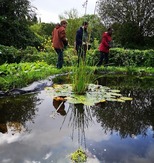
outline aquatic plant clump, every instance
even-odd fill
[[[87,156],[85,152],[80,148],[78,149],[73,153],[71,155],[71,159],[73,162],[74,163],[83,163],[87,161]]]
[[[102,102],[111,101],[124,102],[127,100],[132,100],[132,98],[128,97],[124,97],[120,94],[120,90],[113,90],[108,87],[100,85],[90,84],[89,83],[88,88],[85,94],[83,95],[79,95],[74,92],[73,93],[73,89],[72,84],[65,84],[59,85],[55,84],[51,87],[46,87],[46,90],[49,95],[53,98],[58,97],[66,97],[63,99],[67,100],[67,102],[75,104],[83,104],[89,106],[93,106],[98,103]]]

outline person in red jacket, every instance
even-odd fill
[[[57,25],[52,32],[52,40],[53,46],[58,56],[57,67],[59,69],[61,69],[63,65],[63,53],[65,45],[68,42],[66,36],[66,31],[67,21],[65,20],[61,20],[61,21],[60,25]]]
[[[110,47],[111,49],[111,45],[112,37],[111,39],[113,29],[111,27],[109,28],[108,28],[107,32],[105,32],[103,33],[101,42],[99,46],[100,56],[99,61],[97,65],[97,66],[101,66],[103,62],[104,59],[105,61],[105,65],[109,64],[108,63],[109,57],[108,59],[109,51]]]

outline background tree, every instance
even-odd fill
[[[100,42],[102,38],[102,34],[105,30],[106,32],[106,28],[101,21],[101,20],[97,15],[93,15],[94,14],[90,15],[86,15],[82,18],[85,20],[89,23],[88,28],[90,35],[91,38],[89,38],[94,40],[95,39],[99,42]],[[94,47],[97,48],[99,47]]]
[[[38,47],[37,46],[40,44],[38,39],[34,34],[29,28],[29,23],[35,20],[36,22],[36,19],[35,8],[31,6],[29,0],[11,0],[13,1],[7,0],[0,0],[0,44],[6,45],[8,46],[12,45],[18,48],[24,48],[29,45]]]
[[[66,11],[61,15],[59,16],[60,20],[63,19],[67,19],[68,23],[67,30],[66,28],[67,36],[67,37],[69,41],[70,45],[74,45],[75,38],[76,34],[76,31],[80,28],[78,27],[82,26],[83,21],[87,21],[89,24],[88,29],[88,33],[89,31],[90,35],[92,38],[93,39],[97,39],[99,41],[101,40],[101,36],[103,31],[105,31],[105,28],[102,23],[100,18],[96,15],[85,15],[81,17],[78,16],[78,11],[75,9],[71,9],[70,11]],[[91,38],[89,38],[90,40]]]
[[[81,26],[82,22],[82,17],[81,19],[78,15],[78,11],[77,10],[73,8],[74,9],[72,9],[68,11],[63,11],[65,12],[61,15],[59,15],[59,18],[60,20],[65,19],[69,22],[68,23],[66,30],[68,40],[70,45],[74,46],[75,38],[77,29]]]
[[[120,39],[116,41],[118,41],[123,45],[127,44],[145,45],[145,38],[149,36],[152,40],[154,33],[154,5],[153,0],[99,0],[99,4],[98,11],[99,15],[106,26],[117,23],[116,24],[116,29],[120,31],[117,33],[122,35],[119,37],[114,37]]]

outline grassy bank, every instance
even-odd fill
[[[57,69],[55,66],[51,65],[46,64],[48,63],[42,62],[36,62],[32,63],[23,63],[15,64],[17,63],[9,64],[4,64],[0,66],[0,90],[3,91],[7,91],[11,89],[17,88],[21,88],[27,86],[27,85],[32,83],[32,82],[47,78],[48,77],[56,74],[60,74],[72,71],[72,68],[74,67],[64,67],[61,69]],[[154,68],[146,67],[142,67],[138,68],[134,67],[114,67],[110,66],[106,67],[98,67],[98,68],[90,66],[87,68],[92,69],[96,69],[95,73],[105,73],[109,74],[116,73],[134,75],[140,75],[138,76],[147,75],[154,75]]]

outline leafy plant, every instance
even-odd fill
[[[108,87],[100,85],[90,84],[88,86],[85,94],[81,95],[82,94],[77,94],[74,92],[73,91],[73,86],[70,84],[65,84],[57,85],[59,84],[55,84],[51,87],[47,87],[46,90],[49,95],[53,98],[57,97],[61,97],[61,96],[65,97],[65,101],[66,99],[69,103],[76,104],[83,104],[87,106],[93,106],[98,103],[102,102],[111,101],[124,102],[127,100],[131,100],[133,99],[128,97],[124,97],[120,94],[120,90],[113,90]]]
[[[84,61],[81,60],[78,66],[77,66],[73,68],[73,72],[71,78],[72,76],[72,83],[73,91],[77,94],[85,94],[88,88],[88,84],[92,83],[94,80],[94,70],[89,71],[89,70],[84,62]]]
[[[74,163],[83,163],[87,161],[87,156],[85,152],[84,153],[83,149],[80,148],[78,149],[73,153],[71,155],[71,159],[73,162]]]

